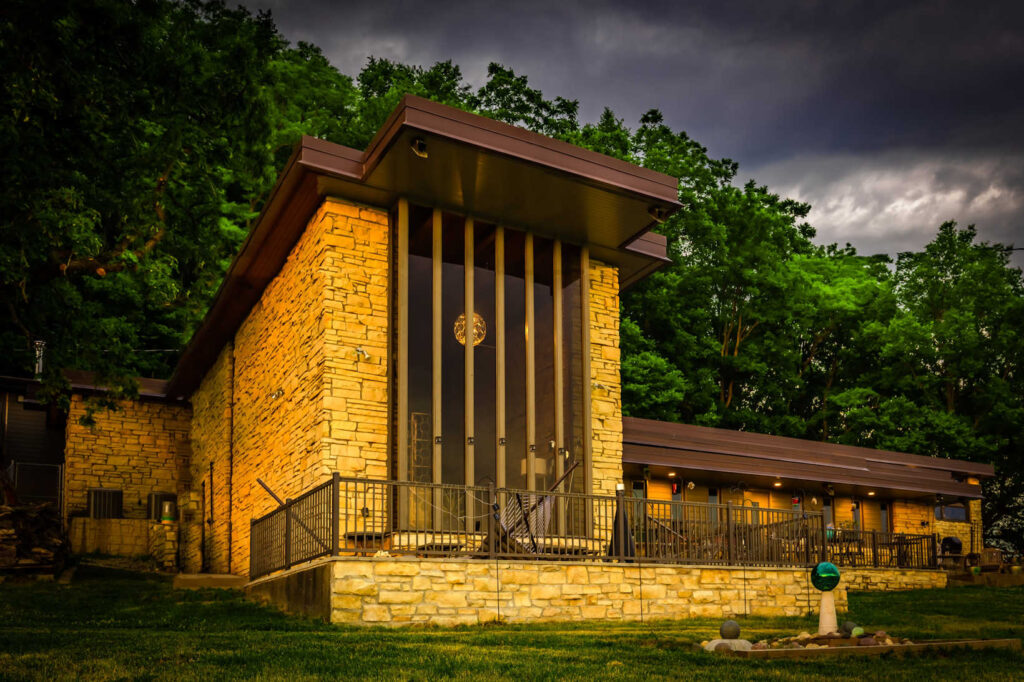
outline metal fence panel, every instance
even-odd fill
[[[452,557],[552,560],[599,560],[638,563],[767,566],[811,566],[826,558],[845,566],[935,568],[934,545],[931,536],[826,530],[821,512],[688,502],[561,492],[532,491],[473,486],[335,477],[252,523],[250,576],[257,577],[326,555]]]

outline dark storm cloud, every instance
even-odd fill
[[[332,2],[328,0],[252,0],[250,7],[270,8],[286,37],[318,43],[336,66],[354,76],[370,54],[423,65],[451,58],[474,85],[482,84],[491,60],[510,66],[548,94],[579,99],[583,119],[594,120],[606,105],[632,125],[647,108],[661,108],[668,122],[708,146],[710,154],[739,160],[742,174],[814,202],[811,218],[825,240],[850,241],[864,250],[895,251],[924,244],[942,219],[977,220],[983,237],[1024,243],[1020,198],[1024,183],[1020,171],[1024,144],[1024,3],[908,2],[683,2],[661,3],[593,2]]]

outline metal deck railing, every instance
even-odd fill
[[[391,556],[533,560],[593,560],[632,563],[741,566],[810,566],[830,557],[837,563],[854,566],[936,567],[934,540],[926,536],[826,530],[821,512],[767,509],[733,505],[667,501],[629,497],[622,493],[614,496],[340,477],[340,474],[250,523],[250,577],[255,578],[324,556],[371,556],[379,553]]]

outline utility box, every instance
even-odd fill
[[[172,503],[173,512],[176,518],[177,496],[175,493],[163,492],[153,492],[148,495],[147,502],[147,518],[156,521],[161,521],[163,516],[164,504],[166,502]]]

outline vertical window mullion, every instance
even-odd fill
[[[592,460],[592,426],[591,417],[592,385],[590,355],[591,350],[590,339],[590,263],[588,246],[583,245],[580,250],[580,312],[582,320],[581,333],[582,342],[581,363],[583,394],[582,406],[583,410],[583,465],[585,477],[585,493],[589,494],[593,493]],[[593,520],[588,518],[588,528]]]
[[[432,469],[433,483],[440,484],[442,479],[442,382],[443,378],[442,367],[442,290],[443,258],[442,211],[435,207],[432,216],[432,347],[433,352],[432,367],[432,416],[433,420]],[[441,530],[442,510],[442,498],[440,487],[434,489],[433,517],[435,530]]]
[[[474,397],[475,380],[474,373],[475,319],[474,292],[474,275],[475,271],[474,252],[474,220],[466,216],[464,231],[464,269],[465,361],[464,380],[465,384],[464,417],[465,429],[464,482],[468,487],[475,484],[475,453],[474,436],[475,430]],[[472,493],[466,492],[466,503],[465,528],[467,533],[472,532],[475,514]]]
[[[562,243],[556,239],[553,244],[553,327],[554,397],[555,437],[556,444],[554,456],[555,462],[555,481],[560,480],[564,474],[565,431],[564,424],[563,330],[562,271]],[[565,499],[559,497],[556,512],[558,535],[565,536]]]
[[[527,489],[531,491],[536,490],[536,387],[535,338],[536,332],[534,316],[534,267],[533,234],[525,233],[525,293],[526,373],[526,416],[527,468]]]
[[[408,311],[409,289],[409,205],[407,199],[401,198],[398,203],[397,236],[397,298],[396,302],[397,322],[397,341],[395,373],[398,379],[396,408],[397,414],[397,479],[402,481],[409,480],[409,368],[408,347],[409,325]],[[407,494],[402,494],[399,499],[399,518],[402,525],[406,524],[408,519]],[[408,493],[407,488],[402,488],[403,493]]]
[[[497,225],[495,240],[495,313],[496,381],[495,404],[496,414],[496,482],[498,489],[506,486],[506,430],[505,339],[505,276],[504,229]]]

